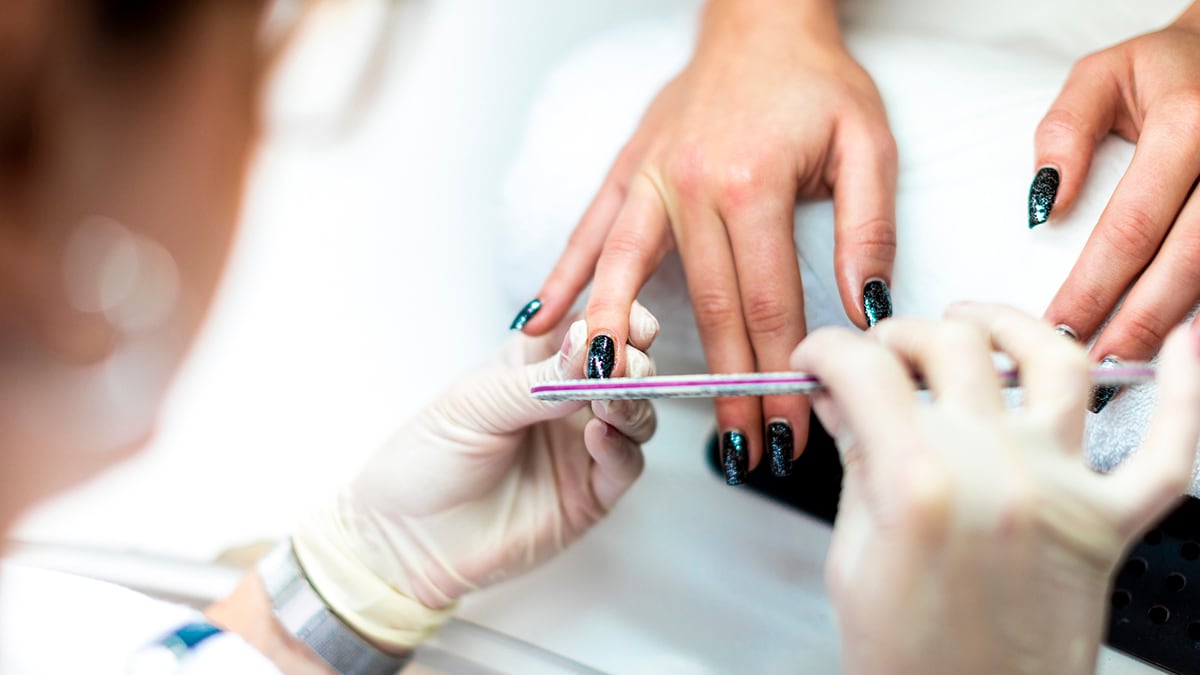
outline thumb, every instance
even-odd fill
[[[473,423],[468,425],[488,434],[503,434],[514,433],[539,422],[564,417],[585,407],[588,403],[579,401],[541,401],[533,398],[530,392],[532,387],[539,384],[567,379],[581,379],[583,375],[588,328],[582,319],[571,324],[558,351],[546,359],[526,365],[494,370],[469,379],[458,387],[448,398],[448,404],[460,409],[459,419],[467,418]],[[517,335],[514,339],[529,339]]]

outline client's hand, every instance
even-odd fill
[[[1114,568],[1131,539],[1174,504],[1189,483],[1200,426],[1200,330],[1180,328],[1167,340],[1158,377],[1159,404],[1141,448],[1112,474],[1102,475],[1087,467],[1081,450],[1088,382],[1085,352],[1043,324],[1006,307],[962,304],[951,308],[949,321],[891,320],[863,336],[835,328],[816,332],[795,351],[793,366],[817,374],[828,388],[813,399],[814,408],[839,445],[847,474],[827,565],[827,581],[838,615],[847,673],[1011,672],[1092,673],[1105,622],[1108,588]],[[1006,409],[990,355],[993,346],[1009,354],[1020,368],[1025,403],[1019,410]],[[931,391],[932,402],[915,395],[911,372],[922,374]]]
[[[1045,313],[1050,323],[1068,325],[1084,342],[1093,337],[1120,302],[1121,306],[1092,348],[1093,359],[1146,360],[1156,355],[1170,329],[1182,321],[1200,298],[1200,201],[1191,193],[1200,173],[1200,8],[1192,8],[1168,28],[1136,38],[1088,56],[1075,65],[1061,93],[1036,130],[1038,173],[1030,193],[1030,228],[1068,209],[1078,196],[1088,173],[1096,144],[1110,132],[1137,144],[1133,160],[1099,219],[1079,259]],[[1097,413],[1116,391],[1106,391],[1089,405]]]
[[[793,235],[793,213],[797,198],[835,198],[838,283],[846,314],[862,328],[891,312],[888,290],[895,250],[894,209],[896,150],[876,86],[843,45],[832,1],[711,0],[705,12],[700,39],[691,63],[654,99],[634,136],[623,149],[540,292],[540,312],[523,324],[528,308],[513,325],[536,335],[558,322],[587,284],[593,282],[585,316],[598,357],[591,377],[627,374],[622,358],[605,358],[609,345],[624,343],[630,304],[669,250],[679,248],[710,372],[786,370],[788,355],[805,333],[803,294]],[[785,476],[807,437],[808,405],[804,397],[728,398],[715,401],[728,483],[740,483],[761,458],[765,425],[774,473]]]
[[[332,608],[360,632],[391,648],[416,645],[445,616],[433,611],[447,609],[463,594],[524,572],[567,547],[606,514],[643,470],[641,444],[650,438],[656,424],[653,410],[647,401],[541,403],[529,397],[532,384],[583,377],[587,328],[582,320],[537,339],[517,333],[488,367],[457,385],[395,434],[333,502],[300,525],[294,537],[297,554],[311,581]],[[658,321],[640,305],[631,307],[630,340],[623,356],[632,376],[651,376],[655,368],[645,353],[658,332]]]

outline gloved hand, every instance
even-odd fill
[[[838,617],[846,673],[1092,673],[1103,634],[1111,575],[1129,543],[1179,499],[1191,480],[1200,419],[1200,327],[1178,329],[1165,344],[1157,377],[1159,404],[1141,448],[1109,475],[1088,468],[1081,448],[1089,381],[1084,350],[1049,326],[1009,308],[962,304],[949,310],[950,321],[888,320],[863,335],[833,328],[817,331],[795,351],[793,367],[816,374],[827,388],[813,398],[813,407],[838,443],[845,469],[843,491],[827,564],[827,580]],[[993,346],[1009,354],[1019,367],[1025,402],[1018,410],[1006,408],[991,357]],[[933,402],[916,397],[910,372],[923,374]]]
[[[338,616],[376,644],[399,651],[422,642],[450,615],[457,597],[524,572],[564,549],[606,514],[644,468],[640,444],[649,439],[656,425],[653,410],[647,401],[543,402],[530,398],[530,387],[538,383],[583,377],[588,331],[582,320],[540,338],[517,333],[481,371],[459,383],[400,430],[371,458],[359,476],[301,524],[293,538],[296,554],[312,584]],[[655,366],[645,353],[658,333],[658,321],[637,303],[631,308],[629,342],[624,355],[630,376],[652,376]]]

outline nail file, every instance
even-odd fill
[[[824,387],[816,377],[802,372],[768,372],[762,373],[666,375],[641,378],[582,379],[551,382],[535,385],[531,389],[532,398],[545,401],[612,400],[683,398],[710,398],[791,394],[807,394]],[[1095,367],[1089,372],[1093,385],[1122,386],[1153,382],[1156,370],[1151,364],[1130,362],[1115,366]],[[1015,368],[997,369],[997,374],[1007,388],[1020,386],[1019,374]],[[925,384],[918,380],[917,385],[923,389]]]

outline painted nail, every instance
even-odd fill
[[[601,334],[593,338],[590,344],[587,359],[587,378],[592,379],[605,379],[611,377],[615,361],[615,346],[614,341],[610,336]]]
[[[535,298],[529,302],[517,313],[510,326],[510,330],[517,331],[522,330],[526,323],[536,315],[542,307],[542,303],[540,299]]]
[[[748,452],[746,440],[743,434],[737,431],[728,431],[723,435],[722,444],[722,459],[727,485],[734,486],[739,485],[745,482],[748,464]]]
[[[1092,389],[1088,409],[1093,413],[1100,413],[1116,395],[1119,391],[1121,387],[1109,385],[1103,386],[1094,386]],[[1099,368],[1108,369],[1114,368],[1121,364],[1119,360],[1113,357],[1105,357],[1098,365]]]
[[[1078,343],[1078,337],[1074,330],[1064,324],[1060,324],[1055,327],[1055,332],[1060,335],[1068,338]]]
[[[767,434],[770,451],[772,474],[777,477],[786,477],[791,475],[793,462],[794,442],[792,428],[785,422],[771,422],[767,428]]]
[[[892,315],[892,300],[889,289],[885,282],[879,279],[872,279],[866,283],[863,289],[863,295],[864,311],[869,328]]]
[[[1030,229],[1044,223],[1048,220],[1055,201],[1060,182],[1059,172],[1051,167],[1044,167],[1038,171],[1033,180],[1030,188],[1028,208],[1029,222]]]

